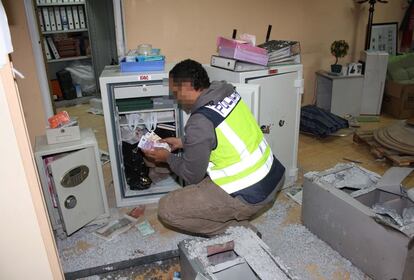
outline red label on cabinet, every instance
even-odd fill
[[[273,74],[277,74],[278,72],[278,70],[276,69],[272,69],[268,71],[268,74],[273,75]]]
[[[146,81],[151,80],[151,76],[149,75],[139,75],[139,81]]]

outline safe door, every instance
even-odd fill
[[[288,170],[297,165],[292,157],[294,147],[293,143],[297,132],[296,128],[297,111],[292,109],[297,107],[298,95],[296,88],[294,86],[294,82],[297,78],[297,72],[286,73],[264,77],[252,78],[248,80],[248,84],[253,84],[260,85],[259,113],[259,124],[274,154]]]
[[[58,200],[58,206],[63,226],[68,236],[90,222],[105,212],[101,194],[97,168],[94,149],[92,147],[79,150],[68,154],[56,160],[50,164],[50,170]]]

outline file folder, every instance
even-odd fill
[[[64,30],[68,30],[69,28],[67,16],[65,7],[60,7],[60,14],[62,26],[63,31]]]
[[[72,9],[73,18],[75,29],[80,29],[79,16],[78,12],[78,8],[77,6],[73,6]]]
[[[72,9],[71,7],[67,7],[66,10],[67,14],[67,18],[69,27],[70,30],[75,29],[72,13]]]
[[[86,19],[85,15],[84,8],[83,6],[78,6],[78,10],[79,16],[80,27],[81,29],[85,29],[86,27]]]
[[[50,21],[49,18],[49,12],[47,8],[43,8],[40,10],[42,10],[44,21],[45,31],[51,31]]]
[[[48,8],[49,14],[50,25],[51,27],[51,31],[56,31],[56,23],[55,19],[54,12],[53,8]]]
[[[47,37],[47,41],[52,52],[55,59],[59,59],[60,57],[60,56],[54,43],[52,37]]]
[[[62,30],[62,26],[60,12],[59,7],[54,7],[54,13],[56,21],[56,26],[57,30]]]
[[[39,25],[42,32],[46,30],[45,29],[43,17],[42,11],[39,9],[37,10],[38,14]]]
[[[50,52],[50,50],[46,41],[46,38],[43,38],[43,41],[45,54],[48,60],[51,60],[52,58]]]

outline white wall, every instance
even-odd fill
[[[54,279],[62,279],[58,262],[49,227],[46,221],[47,217],[43,211],[44,207],[39,196],[39,183],[34,171],[34,163],[30,151],[30,144],[22,113],[17,89],[14,83],[9,63],[0,70],[0,153],[2,160],[0,164],[0,263],[0,279],[8,280],[35,279],[43,280]]]
[[[304,105],[313,101],[315,72],[320,69],[327,69],[335,62],[335,58],[330,54],[330,45],[334,40],[345,39],[350,45],[349,55],[339,61],[340,65],[352,61],[357,61],[364,46],[365,34],[368,16],[368,4],[358,5],[355,0],[225,0],[123,0],[124,5],[126,45],[127,49],[132,49],[143,43],[150,43],[155,47],[160,48],[170,62],[177,61],[187,58],[192,58],[204,63],[208,63],[212,54],[216,53],[216,40],[217,36],[231,37],[233,29],[238,29],[238,34],[248,33],[257,35],[257,42],[264,42],[268,24],[272,25],[271,39],[297,40],[301,42],[302,59],[304,70],[305,84]],[[375,8],[374,23],[395,21],[400,23],[408,5],[406,0],[392,0],[387,4],[377,4]]]

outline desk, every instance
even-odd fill
[[[316,105],[321,108],[329,111],[332,113],[342,117],[346,114],[349,114],[353,116],[360,116],[361,102],[364,80],[364,75],[350,76],[337,76],[331,75],[327,72],[321,70],[316,72]]]

